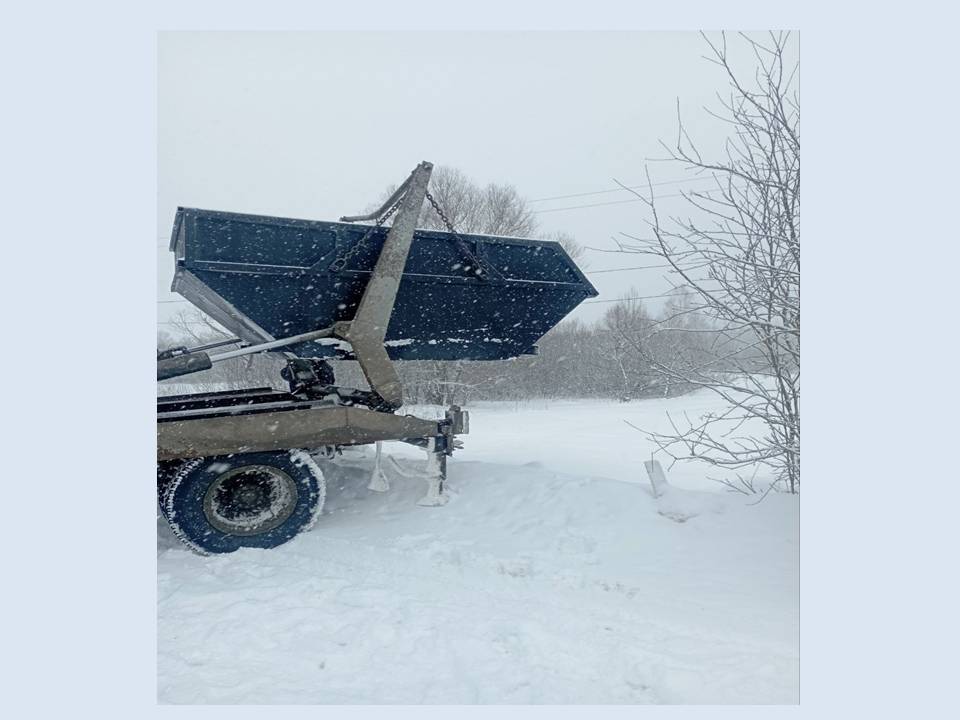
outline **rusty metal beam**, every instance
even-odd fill
[[[157,423],[157,460],[165,460],[224,455],[234,453],[283,450],[293,448],[314,448],[326,445],[349,445],[412,438],[430,438],[443,434],[439,423],[410,416],[400,416],[357,407],[334,406],[323,408],[315,408],[166,421]]]
[[[425,196],[433,165],[425,161],[420,163],[408,180],[401,206],[387,236],[356,313],[352,321],[336,323],[333,333],[350,343],[372,390],[395,409],[403,404],[402,383],[383,345],[403,272]]]

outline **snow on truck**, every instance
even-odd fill
[[[231,552],[243,547],[269,548],[283,544],[316,523],[324,504],[325,482],[314,456],[334,459],[345,445],[379,444],[371,489],[378,489],[380,441],[396,440],[419,446],[427,452],[425,505],[443,504],[446,460],[456,448],[455,437],[468,432],[468,413],[452,406],[441,421],[400,414],[404,388],[392,362],[407,360],[502,360],[536,352],[535,342],[595,290],[558,242],[461,234],[447,222],[447,233],[415,228],[425,198],[446,219],[427,189],[433,165],[423,161],[387,201],[373,213],[321,222],[183,208],[177,210],[170,245],[176,264],[172,289],[235,335],[233,339],[194,348],[176,348],[157,353],[158,382],[202,371],[223,360],[263,352],[283,353],[288,391],[264,387],[157,397],[158,496],[160,509],[175,534],[191,549],[202,554]],[[370,387],[368,391],[336,386],[330,359],[357,359]]]

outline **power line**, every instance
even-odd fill
[[[590,196],[635,189],[693,182],[699,182],[715,179],[712,177],[694,178],[659,182],[650,184],[626,186],[612,189],[545,197],[527,201],[528,203],[545,202],[551,200]],[[627,200],[588,204],[538,210],[533,210],[531,214],[537,214],[567,210],[638,202],[647,198],[633,198]],[[653,200],[687,196],[683,192],[652,197]],[[159,248],[169,248],[169,239],[159,238],[166,241],[155,246]],[[708,195],[718,190],[709,190],[705,191],[698,191]]]
[[[626,271],[650,269],[671,268],[672,266],[668,264],[664,265],[638,266],[606,269],[587,271],[582,271],[586,275],[601,274],[606,273]]]
[[[693,182],[701,182],[705,180],[713,180],[713,176],[706,176],[704,177],[674,180],[645,184],[620,187],[604,190],[570,194],[539,198],[527,201],[528,203],[543,202],[551,200],[564,199],[612,193],[622,191],[625,189],[640,189],[655,186],[672,185]]]
[[[666,293],[666,294],[643,296],[638,296],[612,299],[587,301],[583,303],[583,305],[590,304],[595,304],[617,302],[621,302],[633,300],[641,300],[665,298],[675,298],[679,296],[675,293]]]
[[[568,210],[586,208],[615,205],[651,200],[647,198],[633,198],[626,200],[605,202],[544,209],[531,211],[534,214],[538,214]],[[672,194],[656,196],[650,198],[654,200],[665,199],[676,197],[687,197],[689,193],[676,193]],[[715,190],[708,190],[699,193],[703,195],[707,195],[719,191]]]

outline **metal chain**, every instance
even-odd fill
[[[492,270],[494,274],[502,279],[503,275],[498,269],[481,261],[470,249],[466,242],[456,230],[444,211],[428,189],[426,196],[431,205],[457,243],[462,253],[473,263],[477,270],[477,276],[481,279],[486,279],[487,270]],[[339,271],[345,268],[351,259],[363,249],[375,230],[379,228],[398,210],[404,199],[405,195],[397,199],[392,206],[371,225],[361,239],[346,252],[335,260],[329,268],[333,271]]]
[[[443,222],[447,229],[453,236],[462,252],[473,262],[478,272],[477,274],[480,279],[486,279],[486,273],[488,269],[492,270],[498,277],[503,278],[502,273],[495,267],[482,262],[469,248],[467,244],[457,231],[439,204],[427,189],[426,197],[436,213]]]
[[[386,212],[376,219],[375,223],[371,225],[361,239],[331,264],[330,269],[334,271],[339,271],[343,269],[352,258],[364,248],[366,243],[372,235],[376,229],[382,227],[385,222],[398,210],[404,199],[405,195],[401,195]]]
[[[427,189],[426,197],[437,214],[443,222],[449,232],[455,236],[459,237],[451,222],[441,207],[429,191]]]

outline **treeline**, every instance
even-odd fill
[[[477,400],[511,400],[565,398],[607,398],[625,401],[653,397],[666,397],[685,393],[695,388],[691,384],[675,381],[655,369],[656,362],[672,365],[697,363],[714,336],[707,325],[681,309],[676,303],[671,303],[654,319],[639,301],[625,300],[612,306],[601,321],[590,323],[573,320],[562,323],[546,334],[538,343],[538,354],[497,362],[408,362],[397,365],[411,402],[447,405],[458,404],[465,405]]]
[[[717,363],[714,351],[720,334],[700,315],[690,308],[688,298],[680,293],[653,316],[639,300],[624,299],[612,305],[602,318],[592,324],[574,320],[561,323],[537,342],[539,354],[502,361],[485,362],[471,361],[409,361],[396,363],[408,403],[448,405],[468,405],[473,401],[569,398],[604,398],[626,400],[680,395],[697,387],[663,372],[663,367],[708,369],[721,374],[734,366]],[[212,369],[176,380],[181,385],[227,388],[257,385],[284,386],[279,374],[284,362],[282,356],[272,353],[220,363]],[[357,361],[331,361],[339,385],[368,389]],[[177,334],[166,333],[158,339],[161,347],[208,342],[219,338],[212,329],[177,342]]]

